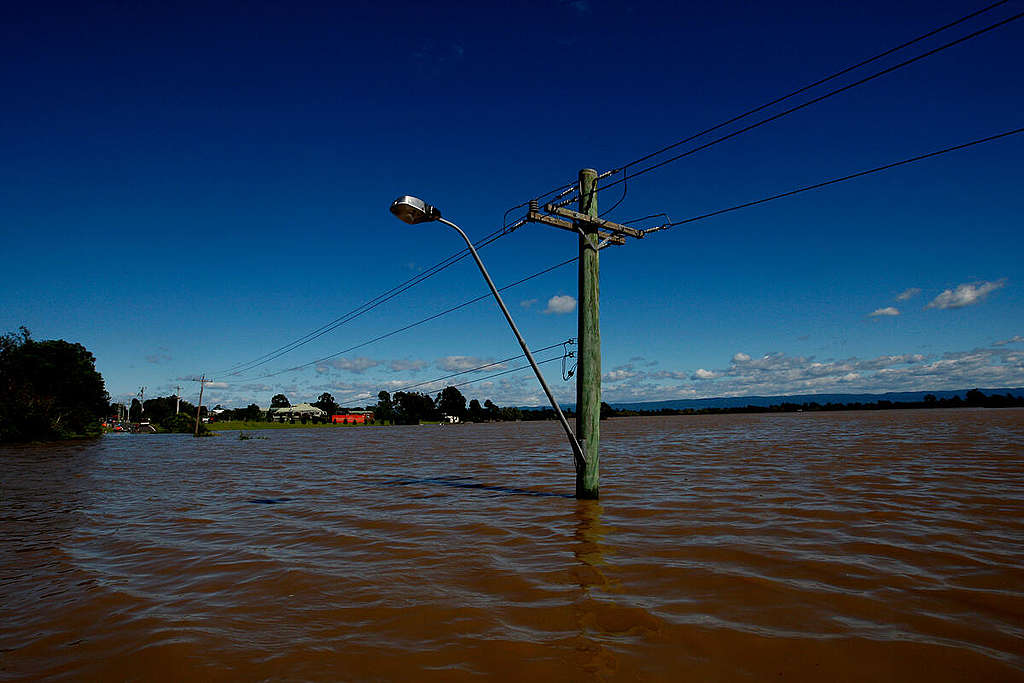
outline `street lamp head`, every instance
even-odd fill
[[[397,198],[391,205],[390,212],[404,222],[411,225],[438,220],[441,216],[441,212],[435,207],[428,204],[419,198],[407,195],[403,195]]]

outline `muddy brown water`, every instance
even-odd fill
[[[603,422],[602,499],[574,500],[571,458],[557,423],[265,431],[251,441],[226,432],[211,440],[172,435],[110,435],[94,443],[0,449],[0,680],[448,680],[484,677],[508,680],[1024,681],[1024,411],[1012,409],[632,418]]]

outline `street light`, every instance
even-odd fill
[[[581,473],[586,463],[586,457],[580,444],[569,425],[531,352],[513,320],[510,313],[471,241],[464,231],[455,224],[443,218],[440,211],[417,197],[404,195],[397,198],[390,207],[390,212],[407,224],[413,225],[427,222],[438,221],[456,230],[464,240],[515,336],[518,341],[565,432],[573,452],[576,471]]]

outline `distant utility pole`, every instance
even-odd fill
[[[176,415],[180,413],[180,407],[181,397],[180,393],[182,388],[179,384],[176,387]]]
[[[196,421],[195,426],[194,436],[198,437],[199,426],[200,422],[200,415],[205,384],[213,381],[205,378],[205,374],[203,374],[200,379],[192,380],[200,382],[200,390],[199,403],[197,407]]]
[[[546,204],[542,214],[536,201],[531,201],[526,220],[542,223],[577,233],[579,238],[578,281],[578,354],[576,420],[576,436],[585,453],[585,466],[576,473],[576,498],[595,499],[599,496],[601,378],[601,360],[599,306],[599,250],[610,244],[625,244],[625,237],[643,238],[643,231],[602,219],[598,216],[597,201],[597,172],[592,169],[581,169],[578,174],[579,210],[574,211],[552,203]]]
[[[141,386],[138,394],[139,398],[140,406],[140,420],[142,414],[144,411],[144,395],[146,388],[145,386]]]

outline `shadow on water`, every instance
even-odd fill
[[[381,486],[438,486],[455,488],[484,490],[509,495],[515,495],[537,497],[549,497],[575,499],[574,495],[569,494],[532,490],[520,488],[485,484],[473,482],[471,477],[459,476],[447,476],[445,477],[421,478],[399,478],[376,483]]]

